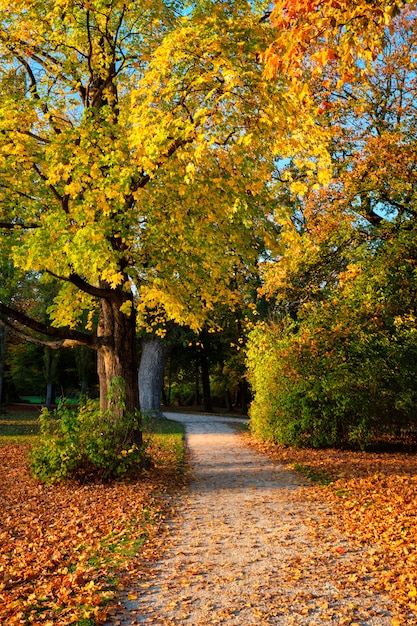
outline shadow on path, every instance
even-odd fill
[[[120,612],[108,626],[143,624],[205,626],[219,624],[234,626],[268,625],[272,624],[305,626],[324,624],[382,626],[390,626],[392,605],[389,599],[372,589],[372,580],[363,578],[363,584],[358,583],[362,565],[362,552],[334,531],[329,523],[331,512],[326,507],[307,500],[305,482],[286,468],[275,465],[267,458],[246,446],[239,435],[227,423],[231,418],[166,413],[167,417],[185,424],[193,472],[193,480],[188,493],[177,502],[177,514],[169,524],[166,537],[166,549],[160,560],[151,567],[146,577],[121,598]]]

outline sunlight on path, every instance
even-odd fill
[[[121,613],[110,622],[108,626],[143,624],[162,625],[188,624],[193,626],[217,624],[248,626],[273,624],[290,625],[348,624],[352,625],[387,626],[391,624],[389,599],[355,588],[355,573],[361,569],[361,552],[321,522],[331,514],[324,506],[306,504],[300,479],[283,467],[272,464],[268,459],[246,446],[230,424],[232,418],[175,414],[166,414],[170,418],[182,422],[186,428],[194,478],[187,496],[178,505],[179,515],[170,525],[166,551],[158,562],[152,566],[148,577],[139,581],[122,599]]]

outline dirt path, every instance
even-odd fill
[[[167,414],[169,418],[179,420],[185,425],[195,478],[189,492],[179,504],[179,515],[170,525],[166,551],[159,562],[152,567],[148,578],[138,581],[137,587],[125,593],[120,614],[108,626],[144,624],[170,625],[185,624],[195,626],[220,624],[245,626],[277,624],[282,625],[338,624],[387,626],[391,623],[389,599],[356,585],[356,574],[361,571],[362,553],[322,522],[331,515],[324,507],[306,501],[300,480],[289,470],[273,464],[266,458],[246,446],[226,418],[175,414]]]

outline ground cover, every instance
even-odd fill
[[[369,576],[376,576],[379,589],[390,594],[405,619],[395,619],[392,625],[409,623],[410,614],[415,614],[417,624],[417,525],[416,520],[417,484],[417,457],[414,443],[403,441],[400,445],[385,441],[373,451],[323,450],[297,449],[257,443],[251,440],[252,444],[270,457],[304,474],[311,482],[311,487],[305,492],[312,500],[327,501],[334,513],[326,522],[339,528],[341,533],[362,545],[366,554],[365,567],[353,575],[358,584],[365,584]]]
[[[117,589],[142,581],[147,584],[147,564],[157,556],[164,539],[161,529],[172,505],[172,493],[184,484],[184,451],[181,426],[171,421],[147,424],[149,446],[156,466],[138,480],[109,484],[67,484],[47,486],[33,479],[29,474],[28,451],[36,436],[36,412],[0,414],[0,501],[2,505],[0,524],[0,623],[92,626],[106,620]],[[367,590],[368,580],[376,578],[379,590],[389,593],[400,611],[392,625],[410,623],[410,615],[417,615],[417,532],[415,510],[417,498],[417,457],[412,442],[403,442],[402,447],[387,446],[384,451],[309,450],[277,447],[253,442],[245,436],[247,441],[275,460],[300,472],[309,479],[305,492],[307,517],[309,500],[327,502],[333,514],[324,518],[322,523],[338,528],[341,535],[361,545],[365,557],[359,570],[350,574],[349,582],[373,594],[374,586]]]
[[[172,494],[184,484],[183,426],[167,420],[147,425],[145,435],[154,464],[153,468],[134,480],[105,484],[66,483],[50,486],[42,484],[30,475],[28,454],[37,432],[37,412],[10,412],[0,415],[0,501],[2,506],[0,521],[0,622],[12,626],[16,624],[30,624],[91,626],[104,621],[116,590],[141,576],[144,560],[152,559],[156,539],[169,509]]]

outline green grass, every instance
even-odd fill
[[[184,428],[180,423],[162,418],[160,419],[145,419],[142,426],[143,427],[144,439],[150,443],[151,452],[158,454],[158,451],[165,453],[169,451],[169,453],[174,460],[175,465],[180,472],[185,462],[184,433]],[[0,446],[12,443],[29,444],[33,444],[36,440],[39,430],[39,410],[26,411],[22,410],[17,411],[13,410],[9,410],[0,414]]]
[[[308,465],[301,464],[296,462],[292,466],[295,471],[302,473],[305,477],[313,482],[318,483],[322,485],[328,485],[334,482],[334,481],[326,471],[322,470],[318,470]]]
[[[0,412],[0,445],[4,445],[8,443],[32,443],[35,439],[39,432],[39,411],[14,411]]]
[[[144,418],[142,424],[143,432],[148,433],[160,435],[176,435],[184,433],[184,428],[182,424],[178,422],[164,418]]]
[[[164,464],[167,460],[174,465],[179,473],[184,472],[185,459],[184,428],[182,424],[165,418],[145,418],[142,425],[145,442],[148,444],[148,450],[151,456],[157,464],[159,458],[164,458]]]
[[[144,440],[147,445],[149,454],[157,466],[164,466],[171,465],[180,474],[184,473],[185,461],[184,426],[177,422],[163,418],[153,419],[144,419],[142,425]],[[39,433],[39,411],[18,411],[10,410],[0,414],[0,447],[9,444],[35,444]]]
[[[20,396],[20,400],[27,402],[31,404],[41,404],[45,403],[45,397],[39,396]],[[66,398],[66,403],[75,405],[78,403],[78,399],[76,398]],[[61,399],[60,397],[55,397],[54,401],[57,405]]]

